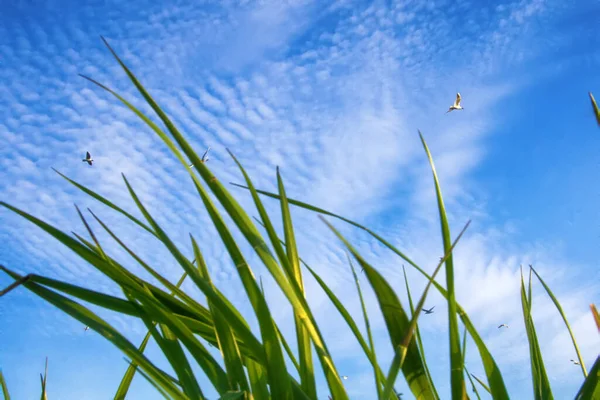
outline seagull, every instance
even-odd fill
[[[429,309],[422,309],[425,314],[430,314],[434,312],[432,310],[436,307],[434,306]]]
[[[89,330],[89,326],[87,326],[84,328],[84,332],[85,331]]]
[[[579,362],[572,359],[570,361],[575,365],[580,365],[580,363]]]
[[[508,325],[506,324],[502,324],[498,326],[498,329],[503,327],[508,328]]]
[[[346,380],[349,378],[346,376],[342,376],[343,379]]]
[[[89,152],[90,151],[86,152],[86,158],[81,160],[84,162],[86,162],[91,166],[94,160],[92,158]]]
[[[205,163],[206,162],[210,159],[207,156],[208,153],[211,148],[209,146],[203,155],[201,159],[201,162]],[[195,165],[191,164],[190,163],[189,168],[193,168],[194,166]]]
[[[463,110],[463,108],[461,105],[460,107],[461,97],[460,93],[457,93],[455,102],[454,103],[449,109],[446,113],[448,113],[454,110]]]

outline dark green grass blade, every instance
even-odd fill
[[[582,358],[575,338],[567,319],[565,314],[558,300],[553,293],[534,268],[530,264],[530,271],[533,271],[540,282],[553,302],[555,306],[559,312],[567,328],[571,338],[582,371],[585,378],[587,376],[587,372],[583,358]]]
[[[575,400],[595,400],[600,398],[600,356],[598,356],[589,373],[583,384],[575,397]]]
[[[22,285],[37,295],[74,318],[97,332],[111,342],[133,360],[135,360],[141,367],[145,371],[171,395],[175,399],[185,399],[183,393],[172,383],[173,379],[154,365],[141,353],[124,337],[109,324],[85,307],[51,290],[47,289],[32,281],[27,281]],[[11,271],[11,275],[19,275]]]
[[[394,384],[396,380],[398,372],[403,365],[408,349],[409,343],[414,343],[413,336],[416,329],[418,319],[421,314],[428,292],[435,277],[445,262],[452,256],[452,252],[458,242],[470,224],[469,220],[456,239],[451,245],[444,256],[440,261],[428,282],[418,303],[410,321],[409,326],[401,342],[395,349],[395,355],[391,365],[386,379],[386,383],[384,389],[383,398],[386,399],[392,394]],[[463,356],[462,352],[460,360],[463,365]],[[464,396],[466,397],[466,392]]]
[[[223,316],[215,306],[208,300],[209,308],[213,316],[214,324],[219,346],[223,357],[229,383],[229,388],[234,390],[239,389],[250,392],[250,387],[247,381],[239,348],[236,341],[233,331]],[[198,266],[201,276],[205,279],[214,287],[206,264],[197,243],[194,238],[190,235],[196,260],[198,260]]]
[[[596,118],[596,120],[599,126],[600,126],[600,110],[591,92],[589,92],[589,96],[591,101],[593,111]]]
[[[552,400],[553,396],[551,391],[550,384],[545,369],[531,313],[531,303],[529,303],[527,295],[526,295],[522,272],[521,273],[521,300],[522,304],[524,321],[528,338],[531,362],[534,397],[535,400]]]
[[[122,379],[113,400],[124,400],[128,392],[136,371],[137,371],[137,363],[131,362],[127,370]],[[138,349],[139,353],[143,353],[151,336],[151,331],[149,331],[143,339]],[[177,288],[180,288],[188,274],[184,272],[184,273],[179,280],[176,285]]]
[[[471,375],[486,391],[491,394],[491,391],[489,387],[480,379],[476,376],[472,374]]]
[[[429,371],[428,366],[425,355],[424,347],[422,341],[418,324],[416,327],[416,337],[419,350],[422,357],[426,373],[429,381],[437,399],[439,399],[439,395],[435,387],[433,380]],[[411,313],[411,317],[415,312],[409,285],[406,274],[405,269],[403,264],[403,272],[409,303]]]
[[[500,371],[494,359],[489,350],[481,338],[464,309],[457,302],[457,311],[463,323],[467,328],[469,334],[475,342],[485,369],[487,379],[495,399],[509,400],[509,396]],[[406,255],[378,234],[366,227],[356,222],[344,217],[306,203],[296,200],[288,198],[289,203],[304,209],[336,218],[345,222],[366,232],[405,261],[423,275],[428,280],[430,275],[420,267]],[[433,284],[441,295],[447,299],[448,295],[446,290],[441,285],[434,281]],[[278,195],[270,192],[256,189],[256,192],[275,199],[279,199]],[[247,186],[232,183],[232,185],[249,190]]]
[[[321,215],[320,217],[323,221],[342,242],[358,262],[363,269],[374,291],[386,324],[390,338],[391,343],[394,349],[398,347],[408,331],[410,322],[402,306],[393,289],[383,277],[370,265],[361,256],[345,238],[328,222]],[[429,380],[426,375],[421,356],[414,340],[411,340],[408,346],[406,357],[407,362],[403,364],[402,370],[410,389],[415,396],[421,399],[435,399]]]
[[[10,396],[9,394],[7,385],[4,377],[1,370],[0,371],[0,387],[1,385],[3,395],[5,400],[10,400]]]
[[[452,399],[466,399],[466,388],[462,369],[460,345],[460,339],[458,327],[457,309],[454,290],[454,270],[452,253],[445,262],[446,270],[446,287],[448,295],[447,299],[448,303],[449,334],[450,350],[451,377]],[[444,252],[448,253],[451,246],[451,242],[450,231],[440,186],[435,167],[431,154],[421,132],[419,132],[420,139],[425,150],[429,161],[434,181],[440,218],[442,235],[444,248]]]
[[[281,200],[281,208],[287,256],[291,269],[291,274],[303,295],[304,293],[304,287],[297,248],[296,243],[291,215],[283,182],[277,166],[277,175],[278,187]],[[310,335],[302,322],[301,316],[295,313],[295,320],[300,366],[300,371],[301,385],[305,393],[310,397],[316,399],[317,394],[312,357],[312,352]]]
[[[266,399],[270,398],[268,387],[268,379],[266,374],[266,370],[260,365],[251,359],[245,358],[244,362],[246,366],[247,370],[251,388],[254,399]]]

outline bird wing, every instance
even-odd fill
[[[456,98],[454,105],[457,107],[459,106],[461,101],[461,97],[460,93],[457,93]]]
[[[429,310],[431,311],[436,307],[434,306]]]
[[[204,160],[210,149],[210,147],[208,147],[208,148],[203,155],[202,158]]]
[[[89,159],[91,158],[91,156],[89,152],[86,152],[86,158]]]

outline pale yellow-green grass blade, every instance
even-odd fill
[[[147,225],[107,199],[99,194],[69,178],[57,170],[52,168],[54,171],[70,183],[85,193],[109,207],[117,211],[125,216],[139,226],[154,236],[156,234]]]
[[[429,290],[433,281],[443,265],[452,255],[453,250],[472,221],[468,221],[465,226],[456,239],[449,247],[445,256],[441,259],[426,286],[413,314],[406,332],[399,345],[395,346],[395,354],[387,376],[383,394],[383,398],[386,399],[392,394],[393,389],[398,373],[404,362],[408,349],[409,344],[414,343],[413,336],[416,329],[418,319],[420,315]],[[463,361],[463,354],[461,353],[460,361],[462,367]],[[466,389],[464,396],[466,399]]]
[[[540,282],[553,302],[555,306],[559,312],[567,328],[571,338],[582,371],[585,378],[587,376],[587,372],[584,361],[580,353],[580,351],[573,333],[567,319],[565,314],[558,300],[548,286],[534,268],[530,264],[530,271],[533,271]]]
[[[394,349],[398,347],[408,331],[410,322],[407,315],[394,291],[387,281],[370,265],[361,256],[345,238],[330,223],[320,216],[323,221],[342,242],[358,262],[363,269],[374,291],[386,324],[390,338],[391,343]],[[408,346],[406,358],[407,362],[403,364],[402,370],[410,389],[415,396],[420,399],[434,399],[435,397],[429,381],[426,375],[421,356],[414,340],[411,340]]]
[[[600,398],[600,356],[598,356],[589,373],[583,384],[575,397],[575,400],[595,400]]]
[[[41,396],[41,400],[47,400],[47,392],[46,388],[47,380],[48,360],[48,357],[46,357],[45,368],[43,377],[40,373],[41,384],[42,388]]]
[[[106,338],[125,354],[133,360],[157,382],[174,399],[179,399],[184,400],[185,396],[173,383],[174,378],[168,376],[168,374],[158,368],[149,360],[131,343],[109,324],[87,308],[51,290],[47,289],[36,283],[31,281],[27,281],[22,284],[28,289],[43,299],[95,331]],[[19,275],[13,272],[14,275]]]
[[[592,313],[599,332],[600,334],[600,315],[595,305],[594,304],[590,304],[590,308]]]
[[[124,400],[128,392],[136,371],[137,371],[137,365],[135,362],[131,362],[122,379],[113,400]],[[143,353],[151,336],[151,331],[149,331],[143,339],[138,349],[139,353]],[[180,288],[184,281],[187,276],[186,271],[184,273],[176,284],[176,288]],[[172,291],[171,295],[175,294]]]
[[[427,362],[418,324],[417,325],[415,331],[419,351],[422,357],[426,373],[429,381],[437,399],[439,399],[439,394],[438,394],[429,371]],[[402,267],[409,304],[411,313],[411,317],[415,312],[409,285],[404,265]]]
[[[454,267],[452,254],[445,260],[447,300],[448,304],[449,336],[450,348],[451,384],[452,399],[466,399],[466,388],[464,380],[464,374],[462,370],[460,344],[460,339],[458,327],[457,309],[454,290]],[[451,241],[450,230],[436,169],[429,149],[421,132],[419,132],[420,139],[427,155],[433,176],[435,187],[440,219],[443,243],[444,247],[444,252],[447,254],[451,246]]]
[[[462,307],[457,302],[457,311],[462,321],[476,345],[485,369],[487,379],[495,399],[500,399],[504,400],[509,399],[508,392],[505,385],[499,368],[489,350]],[[430,275],[398,249],[378,234],[366,227],[356,222],[344,217],[306,203],[296,200],[288,198],[288,203],[317,213],[331,216],[337,219],[341,220],[366,232],[382,244],[400,257],[419,272],[428,280]],[[434,280],[433,284],[441,295],[447,299],[448,295],[446,290]],[[273,193],[261,190],[255,189],[256,192],[272,198],[279,199],[279,195]],[[247,186],[232,183],[232,185],[240,187],[249,190]]]
[[[551,391],[550,384],[545,369],[533,321],[531,314],[531,303],[529,303],[527,293],[526,295],[522,271],[521,272],[521,298],[524,320],[529,344],[530,352],[534,398],[536,400],[552,400],[553,396]]]
[[[3,397],[4,395],[4,400],[10,400],[10,397],[7,385],[4,377],[1,370],[0,371],[0,385],[2,389]]]
[[[591,92],[589,92],[589,96],[591,101],[593,111],[596,118],[596,120],[599,126],[600,126],[600,110]]]
[[[242,357],[233,332],[227,321],[216,307],[209,301],[207,302],[213,316],[214,324],[220,350],[223,357],[229,383],[229,388],[233,390],[239,389],[250,392],[250,387],[247,381],[242,360]],[[194,238],[190,234],[195,257],[198,261],[198,268],[201,276],[208,281],[208,283],[214,287],[206,264],[197,243]]]
[[[346,252],[347,259],[354,279],[360,303],[368,339],[371,356],[370,360],[374,370],[374,375],[375,383],[378,399],[381,399],[383,387],[385,381],[385,377],[377,361],[376,352],[367,310],[358,277],[351,259],[350,255]]]
[[[284,269],[287,273],[289,280],[285,276],[255,226],[244,212],[242,222],[238,226],[242,232],[247,232],[245,236],[292,305],[294,312],[302,321],[311,337],[323,371],[332,395],[341,400],[345,400],[348,396],[316,322],[308,304],[302,293],[301,289],[295,279],[286,256],[280,258]],[[253,199],[272,243],[278,253],[282,253],[280,241],[256,191],[248,175],[243,167],[230,151],[231,156],[238,166],[248,185]]]
[[[472,374],[471,375],[486,391],[491,394],[491,389],[480,379],[476,376]]]
[[[292,221],[291,214],[282,178],[278,166],[276,170],[279,191],[282,216],[287,255],[291,268],[291,274],[299,287],[304,296],[304,287]],[[305,393],[311,398],[317,399],[317,394],[312,357],[312,351],[310,335],[307,330],[303,325],[301,316],[296,313],[294,317],[296,326],[297,342],[300,364],[300,371],[301,385]],[[280,240],[276,239],[277,243]]]

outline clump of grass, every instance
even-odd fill
[[[479,399],[473,378],[495,399],[509,399],[502,374],[491,353],[465,311],[455,299],[453,250],[468,226],[452,241],[440,184],[431,154],[424,138],[419,134],[431,168],[437,200],[443,243],[443,256],[432,274],[428,273],[388,241],[360,224],[317,207],[287,197],[282,176],[277,169],[278,193],[257,190],[240,162],[229,152],[245,181],[243,187],[250,193],[260,216],[259,223],[267,233],[263,236],[248,214],[202,160],[134,75],[105,41],[106,45],[137,89],[165,126],[166,132],[131,103],[106,86],[88,77],[83,77],[113,96],[144,121],[162,140],[187,171],[236,269],[260,328],[259,338],[252,332],[246,320],[212,281],[200,248],[192,235],[193,261],[186,257],[140,200],[133,187],[123,175],[125,187],[146,221],[139,220],[99,194],[58,172],[66,180],[101,203],[124,215],[131,221],[154,236],[171,254],[184,271],[178,284],[173,284],[128,247],[96,214],[88,210],[101,228],[165,288],[159,287],[133,274],[106,252],[83,213],[76,208],[90,239],[67,233],[6,202],[0,204],[41,228],[110,279],[121,289],[123,296],[117,297],[35,274],[23,276],[4,266],[0,268],[15,280],[0,296],[21,285],[92,329],[119,348],[130,364],[113,398],[124,400],[137,371],[166,399],[206,399],[205,393],[193,371],[193,365],[199,366],[221,399],[317,399],[315,362],[320,363],[331,399],[346,400],[349,396],[305,295],[302,265],[325,292],[352,332],[372,368],[376,398],[388,400],[397,398],[394,386],[401,372],[413,396],[419,399],[441,399],[429,371],[418,327],[419,315],[431,287],[438,291],[448,302],[450,361],[448,372],[453,399],[467,399],[465,373]],[[348,260],[360,299],[367,336],[365,340],[351,313],[314,269],[305,264],[298,253],[290,205],[316,212],[349,253]],[[342,221],[365,231],[427,278],[427,285],[414,308],[408,281],[409,309],[405,308],[391,285],[334,226],[331,220]],[[294,355],[272,315],[271,306],[244,255],[220,209],[231,219],[276,282],[293,310],[298,353]],[[368,315],[353,261],[360,265],[382,313],[394,355],[386,375],[378,360]],[[530,274],[528,295],[522,280],[521,296],[532,361],[532,377],[535,398],[551,398],[550,384],[543,368],[542,353],[536,337],[532,315]],[[86,302],[142,321],[149,330],[139,346],[133,345],[115,328],[86,307]],[[597,393],[600,359],[596,360],[588,376],[566,318],[557,300],[538,274],[532,269],[556,305],[571,335],[584,375],[577,399],[589,399]],[[472,337],[486,374],[481,379],[468,373],[465,363],[466,334]],[[279,199],[284,237],[277,235],[272,219],[264,207],[261,196]],[[175,375],[171,375],[143,354],[149,339],[155,340]],[[204,294],[208,306],[202,305],[179,288],[186,276]],[[443,265],[445,269],[446,289],[434,279]],[[224,368],[207,349],[206,344],[219,349]],[[459,318],[465,328],[461,347]],[[1,373],[0,382],[7,399],[8,393]],[[294,371],[287,369],[286,356],[291,362]],[[195,168],[187,168],[189,159]]]

